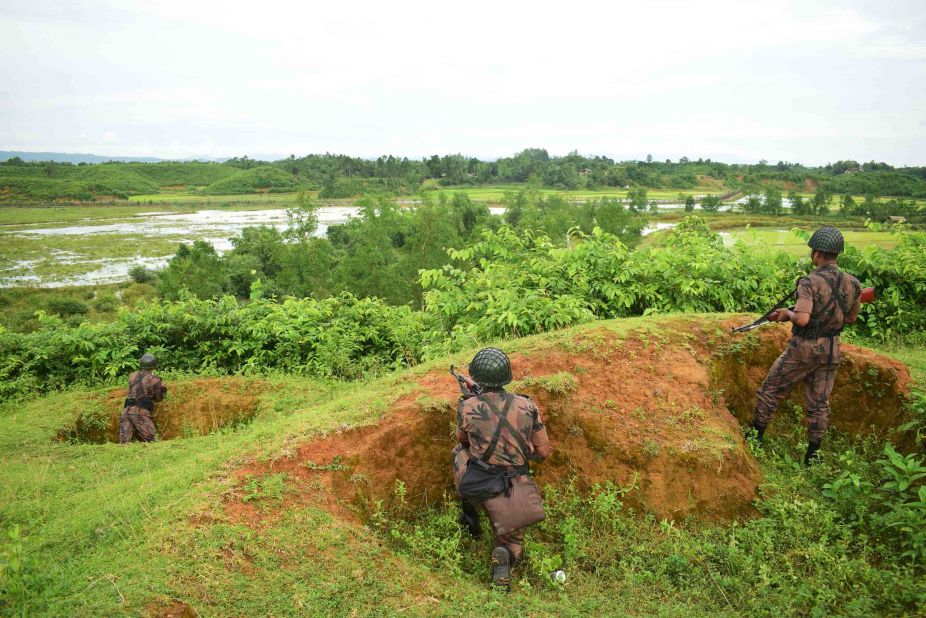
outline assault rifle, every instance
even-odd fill
[[[750,331],[772,321],[776,321],[780,310],[785,307],[789,300],[796,298],[796,289],[782,299],[770,310],[758,319],[751,323],[737,328],[733,328],[731,332],[736,333]],[[865,303],[873,302],[875,299],[875,291],[873,287],[861,289],[860,302]],[[793,311],[795,305],[791,305],[788,309]]]
[[[450,365],[450,372],[458,381],[462,395],[466,398],[478,395],[482,393],[482,387],[476,382],[470,378],[456,371],[454,365]]]

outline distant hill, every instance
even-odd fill
[[[43,162],[48,161],[62,163],[103,163],[108,161],[137,162],[151,163],[165,161],[165,159],[152,157],[108,156],[80,153],[40,152],[8,151],[0,151],[0,161],[5,161],[14,157],[18,157],[24,161],[31,162],[39,161]]]
[[[75,164],[82,163],[95,164],[113,161],[126,162],[155,163],[169,161],[189,161],[222,162],[227,158],[221,158],[205,156],[189,157],[181,159],[169,159],[154,157],[122,156],[106,156],[84,153],[39,152],[9,151],[0,150],[0,162],[16,157],[26,162],[43,162],[70,163]]]

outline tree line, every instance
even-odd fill
[[[74,165],[69,163],[25,162],[15,157],[0,165],[0,187],[10,178],[83,180],[84,171],[77,175],[68,170],[115,166],[163,186],[178,185],[201,186],[228,178],[230,170],[261,170],[260,178],[271,178],[268,169],[277,169],[287,174],[286,178],[272,178],[267,187],[294,191],[297,187],[319,190],[321,198],[346,198],[374,191],[406,194],[446,186],[478,186],[488,184],[538,182],[544,187],[570,190],[587,189],[645,187],[656,189],[690,189],[711,184],[748,192],[759,192],[765,187],[806,192],[821,187],[832,195],[841,194],[926,198],[926,167],[895,167],[883,162],[842,161],[818,167],[780,161],[774,165],[762,160],[756,164],[729,164],[702,158],[658,161],[649,155],[641,160],[618,161],[605,156],[586,156],[574,151],[564,156],[552,156],[543,148],[528,148],[511,156],[492,160],[484,160],[459,154],[433,155],[420,159],[387,155],[373,159],[326,153],[266,161],[237,156],[222,163],[187,162],[135,163],[112,162],[99,165]],[[235,185],[237,190],[251,191],[265,187],[252,181]]]

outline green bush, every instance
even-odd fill
[[[280,190],[295,191],[297,187],[295,179],[292,175],[278,168],[270,166],[260,166],[249,169],[238,171],[233,175],[213,183],[203,189],[203,193],[214,195],[247,194],[256,192],[261,189],[268,190],[273,189]]]
[[[26,393],[37,387],[56,388],[77,382],[99,383],[132,370],[140,354],[149,350],[158,356],[161,366],[177,371],[235,373],[277,370],[326,378],[357,379],[369,374],[410,365],[420,358],[424,339],[431,333],[426,316],[405,306],[392,307],[376,299],[358,299],[349,295],[318,301],[310,299],[286,299],[283,303],[258,298],[244,303],[227,296],[217,300],[199,300],[184,292],[178,302],[167,301],[140,306],[136,312],[120,312],[113,322],[66,327],[58,318],[40,314],[40,329],[28,334],[0,331],[0,400]]]
[[[156,279],[155,273],[151,271],[141,264],[137,264],[129,269],[128,274],[135,283],[150,283]]]
[[[31,334],[0,332],[0,400],[38,387],[110,379],[130,368],[141,351],[157,350],[166,365],[183,371],[255,372],[277,369],[314,376],[350,379],[414,363],[476,342],[548,331],[590,320],[670,312],[764,312],[808,268],[804,261],[783,254],[767,255],[739,244],[727,248],[699,217],[688,217],[667,236],[664,246],[631,251],[614,236],[597,229],[591,235],[575,234],[572,248],[555,245],[545,234],[518,233],[509,228],[483,230],[479,241],[449,252],[452,263],[441,268],[420,270],[420,282],[425,291],[423,310],[390,305],[384,300],[344,294],[324,300],[288,298],[280,302],[262,297],[273,290],[251,272],[274,272],[275,231],[262,229],[241,237],[238,248],[251,247],[229,273],[207,242],[182,247],[158,283],[170,301],[145,305],[135,312],[120,313],[113,323],[71,326],[45,315]],[[895,251],[876,249],[849,255],[849,271],[856,267],[863,284],[883,285],[881,300],[867,307],[857,330],[863,334],[884,338],[902,332],[926,332],[926,253],[921,235],[909,234]],[[380,249],[394,246],[389,227],[393,213],[384,210],[361,239],[374,239],[354,246],[357,269],[353,278],[378,277],[381,287],[386,269],[362,271],[383,258]],[[80,315],[87,305],[78,299],[65,299],[46,306],[59,316]],[[221,296],[233,283],[248,290],[250,301]],[[410,234],[403,242],[419,242]]]
[[[926,467],[923,460],[914,454],[901,455],[889,443],[883,449],[884,457],[871,464],[846,455],[840,457],[844,468],[834,480],[823,485],[823,495],[829,498],[849,527],[870,533],[887,546],[881,551],[922,567],[926,564]]]
[[[68,317],[78,315],[84,315],[89,312],[89,308],[87,304],[79,299],[71,297],[51,298],[46,303],[46,310],[49,312],[61,317]]]

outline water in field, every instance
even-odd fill
[[[207,241],[221,253],[232,248],[230,238],[239,234],[244,228],[265,225],[284,231],[291,224],[284,209],[242,211],[204,210],[188,213],[148,212],[113,220],[93,220],[67,225],[40,224],[7,226],[0,227],[0,242],[11,245],[17,241],[45,248],[44,255],[31,256],[27,259],[0,258],[0,287],[27,285],[50,287],[111,283],[127,280],[129,269],[138,264],[151,268],[159,268],[166,264],[180,242]],[[360,211],[356,207],[320,207],[317,236],[325,235],[329,226],[345,222]],[[108,243],[112,249],[112,257],[102,256],[62,249],[77,244],[86,245],[92,243],[104,253]],[[160,255],[153,255],[143,249],[143,242],[160,241]],[[133,254],[131,246],[138,243],[139,251]],[[0,254],[8,253],[0,248]]]

